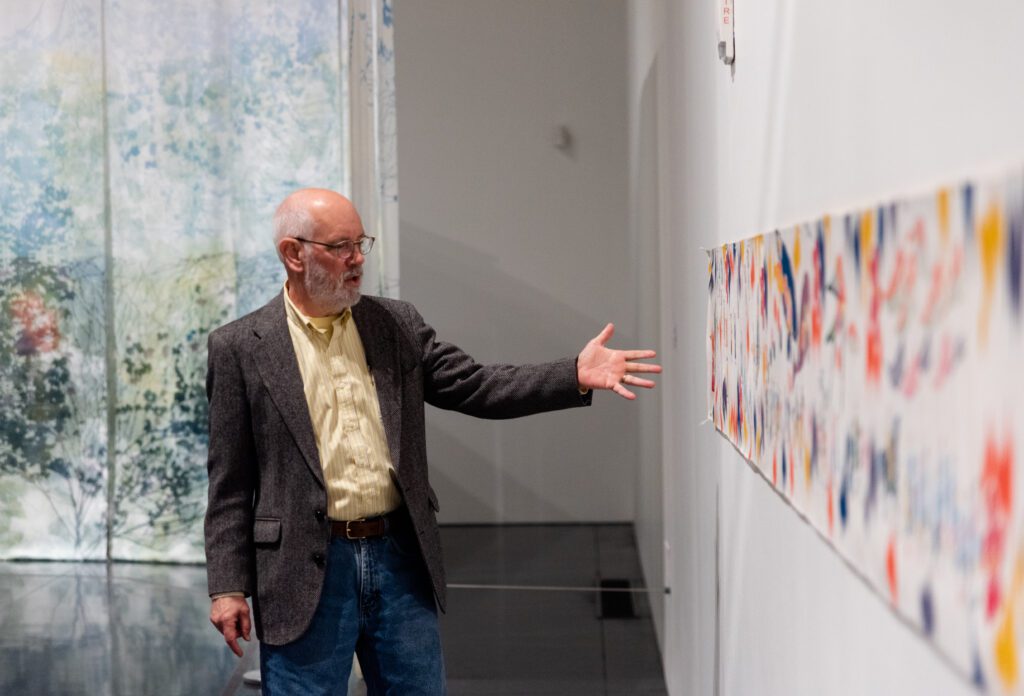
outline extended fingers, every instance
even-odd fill
[[[661,365],[642,363],[631,363],[627,362],[625,366],[626,372],[658,373],[662,371]]]
[[[234,624],[227,625],[223,632],[225,642],[229,647],[238,657],[242,657],[243,653],[241,648],[238,643],[238,633]]]
[[[616,383],[612,388],[613,391],[624,398],[628,400],[636,400],[636,395],[632,392],[625,388],[622,383]]]
[[[650,380],[626,374],[621,381],[623,384],[627,384],[631,386],[636,386],[650,389],[656,386],[655,382]]]
[[[652,350],[624,350],[623,352],[626,360],[650,359],[656,357],[656,352]]]
[[[614,326],[612,323],[608,323],[600,333],[594,339],[597,343],[603,346],[610,340],[614,333]]]

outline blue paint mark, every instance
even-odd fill
[[[787,249],[784,242],[781,245],[781,268],[787,284],[790,300],[790,334],[794,340],[797,338],[797,332],[798,328],[795,289],[792,267]]]
[[[845,529],[848,519],[848,497],[850,480],[848,476],[844,476],[840,485],[839,498],[839,509],[841,525]]]
[[[818,424],[815,416],[812,413],[811,432],[812,436],[810,465],[812,473],[817,470],[817,462],[819,454]]]
[[[921,348],[918,359],[919,368],[920,368],[922,372],[926,372],[930,367],[930,363],[932,339],[930,335],[927,335]]]
[[[928,637],[932,637],[934,633],[934,610],[932,594],[930,587],[926,585],[922,590],[920,599],[921,605],[921,623],[925,633]]]
[[[760,416],[760,421],[762,425],[759,431],[758,440],[760,448],[763,449],[764,445],[764,431],[765,429],[763,425],[764,421],[764,412],[763,405],[759,405],[758,409],[755,409],[755,415],[759,412]]]
[[[762,317],[767,318],[768,293],[767,270],[766,262],[763,262],[761,271],[762,309]]]
[[[972,682],[983,691],[986,687],[986,684],[980,659],[980,658],[976,648],[973,655]]]
[[[901,342],[898,349],[897,354],[892,363],[888,369],[890,381],[893,388],[898,388],[901,383],[903,378],[905,358],[905,344]]]
[[[964,228],[965,239],[972,240],[974,233],[974,190],[972,184],[968,183],[963,186],[962,193],[965,230]]]
[[[859,218],[851,215],[846,215],[846,228],[847,238],[851,248],[854,258],[854,263],[855,277],[859,283],[860,277],[861,259],[860,236],[860,223]]]
[[[785,486],[787,479],[787,472],[788,468],[787,465],[787,461],[785,449],[782,449],[782,461],[781,465],[783,486]]]
[[[391,27],[393,24],[393,19],[391,2],[385,0],[382,7],[382,19],[384,27]]]
[[[1011,216],[1009,227],[1007,260],[1008,264],[1008,280],[1010,288],[1010,299],[1016,320],[1020,320],[1022,285],[1022,257],[1024,257],[1024,212],[1018,210],[1016,214]]]
[[[877,218],[878,236],[876,249],[880,257],[882,248],[884,246],[887,228],[886,223],[885,209],[881,205],[877,209]]]
[[[824,224],[820,219],[817,224],[816,244],[817,252],[817,257],[816,261],[818,276],[821,280],[819,288],[819,301],[824,304],[826,288],[826,283],[824,266],[825,262],[824,235]]]
[[[737,402],[736,406],[737,414],[737,428],[738,438],[742,441],[743,435],[744,419],[742,409],[742,384],[738,382],[737,385]]]

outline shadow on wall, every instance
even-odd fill
[[[433,484],[441,500],[441,522],[477,522],[622,520],[631,518],[633,468],[637,451],[637,410],[618,398],[599,393],[593,407],[500,422],[471,419],[462,415],[432,410],[427,413],[427,432]],[[442,339],[455,343],[482,362],[541,362],[578,353],[609,319],[621,319],[613,343],[620,347],[634,344],[632,317],[593,317],[502,270],[496,257],[403,221],[401,225],[403,298],[413,302]],[[612,281],[596,275],[587,280],[595,285]],[[624,293],[629,291],[626,274],[621,279]]]

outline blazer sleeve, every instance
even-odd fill
[[[477,417],[496,419],[513,418],[549,411],[590,405],[593,393],[580,394],[576,368],[576,359],[571,357],[537,365],[481,364],[455,345],[437,339],[435,332],[411,305],[405,304],[407,310],[406,325],[419,351],[419,361],[423,371],[424,395],[426,402],[438,407],[457,411]]]
[[[208,590],[211,595],[226,592],[241,591],[248,595],[255,593],[255,554],[253,540],[253,501],[257,477],[255,451],[251,417],[242,370],[238,358],[228,339],[222,332],[212,332],[208,340],[207,396],[209,403],[209,449],[207,466],[209,479],[208,505],[205,520],[205,546],[207,562]]]

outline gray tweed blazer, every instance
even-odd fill
[[[257,637],[266,644],[281,645],[297,639],[308,627],[321,596],[330,532],[326,515],[326,492],[314,432],[288,327],[283,297],[279,295],[262,308],[212,332],[208,340],[209,457],[209,502],[204,524],[209,594],[241,590],[252,597]],[[589,404],[591,396],[578,394],[574,357],[536,366],[481,365],[455,346],[438,340],[411,303],[365,296],[352,310],[378,394],[385,432],[400,491],[412,520],[438,605],[445,610],[445,579],[436,514],[440,506],[428,478],[424,415],[424,402],[483,418],[507,418]]]

